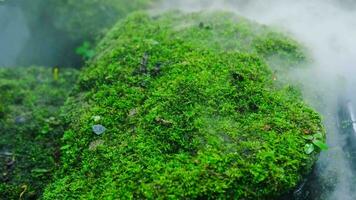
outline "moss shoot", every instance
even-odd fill
[[[64,102],[76,80],[77,72],[71,69],[61,69],[57,75],[53,73],[52,68],[34,67],[28,67],[26,68],[0,68],[0,131],[1,135],[0,140],[0,199],[36,199],[40,197],[44,188],[51,180],[55,166],[59,164],[59,146],[58,142],[63,133],[63,129],[59,114],[59,108]]]
[[[291,86],[277,87],[266,57],[274,56],[284,61],[286,69],[305,60],[302,48],[295,42],[260,25],[227,13],[207,13],[185,14],[174,12],[157,17],[152,17],[144,13],[137,13],[118,23],[108,34],[96,50],[97,54],[81,74],[79,82],[63,110],[68,128],[63,137],[61,164],[55,176],[55,181],[45,189],[44,199],[245,199],[268,199],[276,197],[294,188],[315,162],[317,151],[307,155],[303,149],[308,143],[304,135],[324,134],[319,115],[302,102],[298,89]]]

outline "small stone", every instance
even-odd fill
[[[93,132],[97,135],[99,135],[103,134],[106,130],[106,128],[102,125],[98,124],[100,125],[96,125],[92,126],[92,128]]]
[[[23,124],[27,121],[25,117],[23,116],[17,116],[15,119],[15,123],[18,124]]]

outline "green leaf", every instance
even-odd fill
[[[319,140],[313,140],[313,144],[318,147],[322,150],[328,150],[328,148],[327,144],[326,144],[323,142]]]
[[[318,132],[320,133],[317,133],[313,135],[315,139],[322,140],[324,139],[322,138],[324,138],[322,133]]]
[[[304,148],[304,152],[309,155],[310,154],[314,151],[314,145],[312,144],[306,144]]]
[[[302,137],[305,139],[308,140],[313,140],[315,138],[311,135],[306,135]]]

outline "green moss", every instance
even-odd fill
[[[305,174],[309,172],[315,160],[317,152],[308,155],[304,153],[304,147],[308,142],[302,136],[323,131],[320,116],[303,103],[298,90],[289,86],[279,89],[274,85],[273,76],[266,62],[265,55],[273,54],[278,45],[273,48],[267,47],[270,43],[263,40],[265,34],[274,34],[268,29],[230,14],[218,13],[202,13],[186,15],[177,12],[157,17],[151,17],[141,13],[135,14],[115,26],[97,48],[98,55],[92,59],[91,63],[81,74],[79,83],[63,110],[69,127],[63,136],[62,155],[62,166],[58,171],[54,182],[47,187],[44,195],[45,199],[257,199],[273,198],[294,188]],[[299,47],[289,39],[281,43],[291,49],[276,49],[286,53],[287,58],[295,58],[302,63],[304,56],[295,55],[299,50],[289,50]],[[93,134],[92,125],[103,125],[107,131],[101,135]],[[276,37],[268,37],[272,42]]]
[[[59,150],[58,142],[63,133],[63,129],[59,115],[59,109],[67,97],[76,78],[77,71],[69,69],[64,69],[60,71],[58,80],[54,80],[51,68],[33,67],[27,68],[0,68],[0,91],[1,89],[0,102],[1,113],[0,120],[0,130],[1,134],[0,141],[0,199],[19,199],[21,193],[25,191],[21,198],[30,199],[38,198],[42,193],[43,188],[51,180],[53,171],[59,160]]]

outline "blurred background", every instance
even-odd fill
[[[120,18],[126,16],[130,11],[147,8],[151,3],[151,0],[139,0],[131,1],[109,0],[32,0],[0,0],[0,66],[28,66],[32,65],[77,67],[83,64],[84,59],[92,55],[91,49],[97,39],[101,37],[106,31],[112,25]]]

